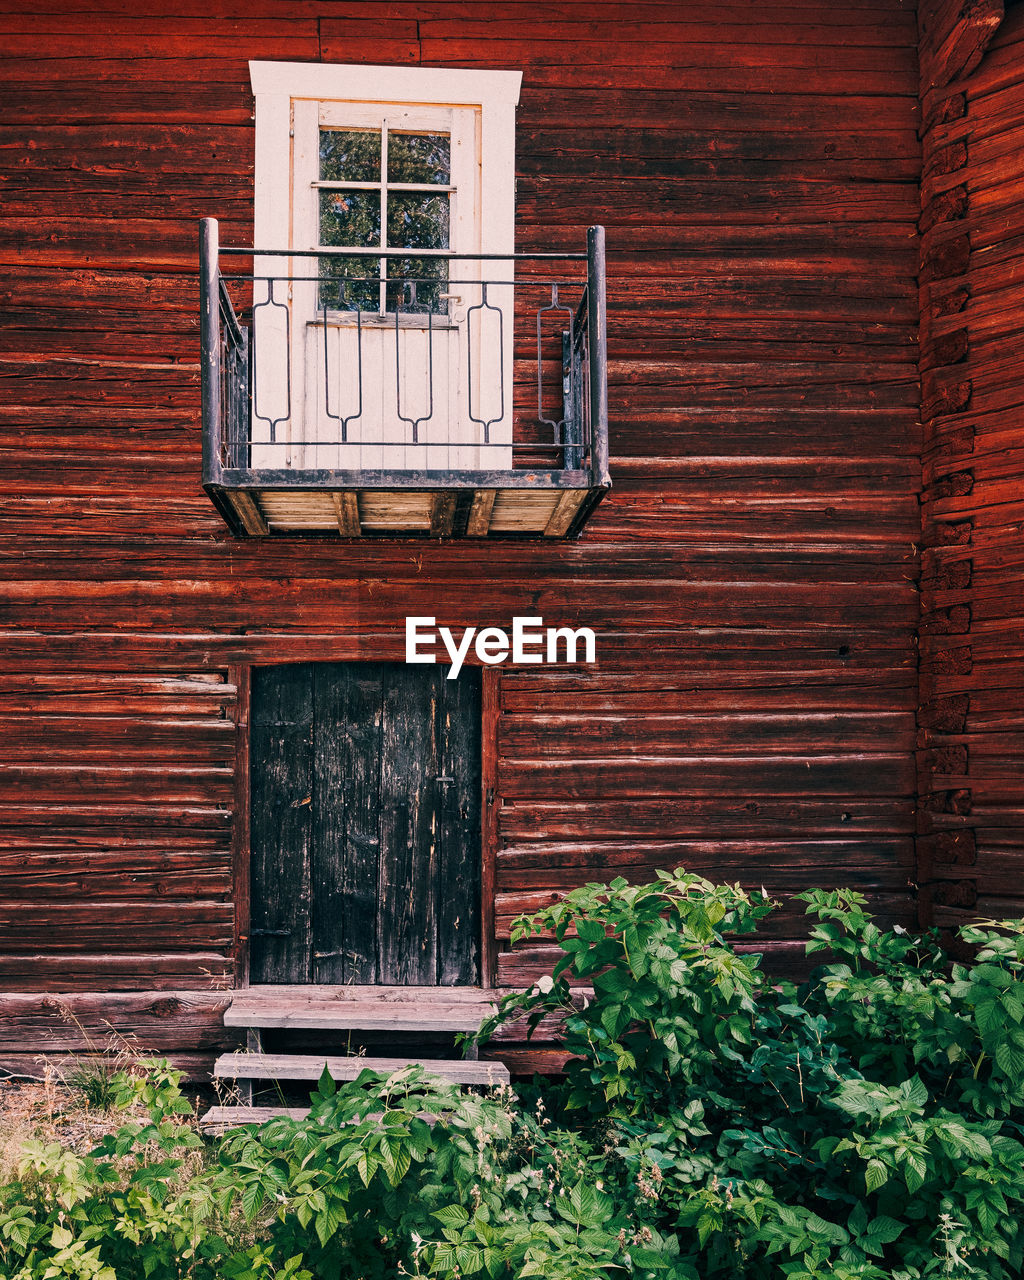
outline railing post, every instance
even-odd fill
[[[610,487],[608,443],[606,264],[605,249],[605,230],[603,226],[593,226],[588,229],[588,327],[592,474],[593,484],[605,487]]]
[[[200,224],[200,311],[203,472],[204,483],[214,483],[219,480],[221,471],[220,450],[223,413],[221,399],[222,392],[221,359],[219,256],[218,224],[216,219],[204,218]]]

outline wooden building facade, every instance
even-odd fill
[[[810,0],[473,4],[468,0],[159,0],[144,14],[125,0],[0,0],[2,79],[0,594],[0,1065],[97,1042],[111,1025],[199,1070],[235,1037],[222,1021],[232,990],[250,981],[523,984],[543,970],[545,947],[509,948],[510,921],[577,883],[675,866],[788,894],[812,885],[859,887],[886,921],[950,924],[974,914],[1019,914],[1024,825],[1022,618],[1024,371],[1013,333],[1024,306],[1024,6],[932,0]],[[390,537],[230,528],[203,490],[198,223],[216,217],[223,244],[253,246],[256,141],[249,62],[521,71],[515,126],[515,250],[527,254],[577,252],[594,225],[606,228],[609,492],[573,536],[454,537],[451,523]],[[469,664],[454,683],[404,662],[406,617],[431,616],[447,628],[510,627],[516,615],[596,633],[594,664]],[[391,907],[382,908],[374,829],[340,870],[329,850],[338,797],[387,822],[447,824],[448,871],[413,847]],[[772,918],[770,963],[784,967],[802,952],[800,911],[786,905]],[[389,789],[387,760],[419,762],[405,793]],[[428,783],[441,797],[426,819],[412,810]],[[343,755],[350,745],[373,729],[376,755]],[[449,770],[451,726],[466,773]],[[425,959],[421,911],[439,948]],[[281,861],[286,829],[302,865]]]

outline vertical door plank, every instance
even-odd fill
[[[308,664],[253,670],[251,713],[252,773],[251,784],[251,861],[252,873],[251,980],[255,983],[294,983],[311,981],[311,933],[310,922],[313,765],[312,665]],[[267,934],[259,930],[283,930],[283,935]]]
[[[440,680],[437,729],[439,773],[454,780],[438,786],[438,858],[437,873],[439,985],[476,984],[480,979],[479,925],[481,798],[481,671],[477,668],[464,668],[456,680]]]
[[[424,676],[418,668],[391,664],[384,666],[380,772],[380,811],[381,857],[379,885],[379,983],[401,985],[434,985],[437,981],[436,869],[437,865],[437,761],[435,732],[437,715],[438,681],[435,669]]]
[[[377,981],[377,914],[379,845],[379,773],[382,702],[382,666],[375,664],[316,664],[314,676],[315,746],[316,776],[314,822],[313,975],[316,982],[372,984]]]

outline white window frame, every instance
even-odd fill
[[[255,61],[248,64],[256,105],[254,247],[279,251],[280,256],[259,255],[254,262],[258,274],[287,277],[317,275],[316,258],[289,258],[288,250],[314,250],[318,228],[317,191],[309,180],[318,176],[319,126],[359,127],[382,115],[396,115],[451,132],[454,197],[449,242],[452,254],[506,255],[514,252],[515,206],[515,113],[523,77],[520,71]],[[457,290],[457,280],[513,280],[513,262],[488,260],[485,255],[479,261],[451,262],[449,289]],[[500,434],[507,443],[480,455],[479,465],[511,465],[511,406]],[[501,363],[506,372],[507,398],[511,400],[512,324],[505,323]],[[293,404],[293,422],[304,441],[301,407]],[[267,400],[275,397],[275,386],[260,388],[257,369],[257,391]],[[302,374],[293,362],[292,385],[299,389]],[[287,465],[301,465],[302,450],[297,451]],[[378,259],[368,256],[368,266],[375,270]],[[468,460],[466,451],[451,455]],[[302,306],[295,327],[302,323]]]
[[[291,182],[294,168],[293,103],[304,100],[335,104],[395,104],[403,106],[466,108],[476,113],[479,122],[480,244],[460,251],[502,254],[514,252],[515,150],[515,111],[523,77],[520,71],[252,61],[249,66],[256,107],[254,242],[260,248],[299,248],[293,239]]]

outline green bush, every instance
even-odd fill
[[[368,1072],[342,1088],[322,1078],[309,1117],[239,1130],[201,1157],[175,1075],[163,1069],[143,1082],[122,1078],[123,1095],[147,1102],[152,1123],[124,1125],[87,1158],[54,1147],[29,1149],[18,1181],[0,1190],[0,1273],[16,1280],[137,1280],[192,1276],[197,1280],[374,1280],[399,1276],[672,1280],[1018,1278],[1024,1271],[1021,1204],[1024,1194],[1024,925],[990,923],[962,931],[974,960],[956,964],[934,940],[876,928],[856,893],[813,891],[800,895],[814,921],[809,947],[829,954],[805,985],[771,984],[753,953],[740,953],[727,938],[749,939],[773,906],[767,898],[676,872],[645,886],[589,885],[515,928],[516,938],[552,935],[562,954],[552,973],[526,992],[507,996],[483,1036],[510,1019],[561,1017],[570,1060],[564,1080],[483,1096],[461,1094],[412,1068],[385,1079]]]

